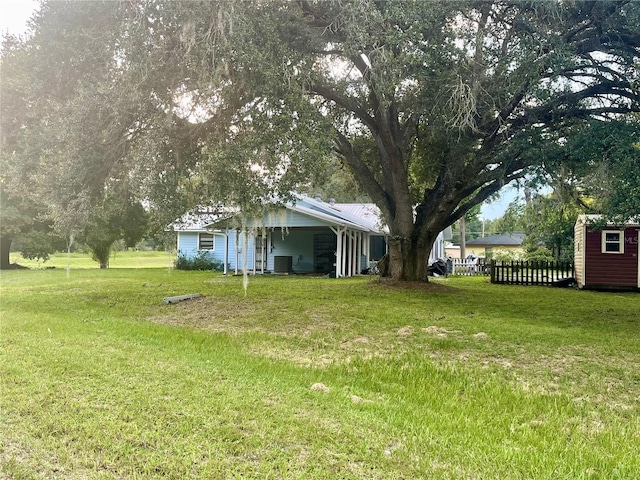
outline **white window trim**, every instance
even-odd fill
[[[197,247],[198,251],[207,251],[211,252],[215,251],[215,235],[214,233],[204,232],[199,232],[198,235],[198,240]],[[204,235],[211,235],[212,241],[212,247],[210,248],[201,248],[201,236]]]
[[[606,254],[624,254],[624,245],[625,241],[624,236],[624,230],[603,230],[601,235],[601,253]],[[606,239],[607,234],[613,234],[611,233],[619,234],[619,242],[607,242]],[[610,244],[618,243],[618,251],[610,251],[606,250],[607,243]]]

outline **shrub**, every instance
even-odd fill
[[[503,249],[495,249],[492,253],[492,259],[497,261],[501,261],[505,262],[522,260],[523,253],[519,250]]]
[[[211,258],[206,251],[201,251],[192,257],[187,257],[183,254],[179,254],[175,264],[175,268],[181,270],[195,270],[202,271],[217,270],[219,271],[223,269],[223,262]]]
[[[553,261],[553,256],[551,251],[547,247],[538,245],[535,248],[527,249],[525,256],[526,260],[531,261]]]

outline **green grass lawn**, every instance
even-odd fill
[[[0,478],[23,479],[223,478],[352,479],[638,479],[640,471],[640,295],[495,285],[474,277],[439,279],[426,286],[395,285],[368,278],[344,279],[252,276],[245,296],[241,278],[166,269],[53,270],[1,272],[0,391]],[[164,306],[162,297],[201,292],[204,298]]]
[[[113,253],[110,259],[110,268],[167,268],[172,267],[176,257],[175,252],[157,251],[122,251]],[[17,263],[22,266],[34,269],[61,268],[65,269],[68,267],[72,269],[85,268],[99,268],[99,263],[95,261],[91,258],[91,254],[75,252],[68,255],[65,253],[55,253],[45,262],[40,262],[23,258],[20,253],[10,253],[10,263]]]

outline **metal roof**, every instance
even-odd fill
[[[237,211],[226,207],[196,207],[196,209],[186,213],[169,225],[170,229],[177,232],[180,231],[203,232],[207,230],[207,226],[211,224],[233,216]]]
[[[284,208],[312,217],[332,225],[378,234],[385,234],[389,231],[382,221],[379,209],[374,203],[343,203],[337,204],[324,202],[321,200],[298,194],[294,202],[288,202],[283,205]],[[170,225],[174,231],[203,231],[220,226],[223,221],[230,219],[239,213],[238,209],[220,207],[215,212],[204,210],[187,213]]]
[[[520,246],[527,235],[520,233],[514,233],[512,234],[498,234],[476,239],[465,242],[466,246]]]

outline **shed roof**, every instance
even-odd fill
[[[578,217],[576,224],[578,225],[582,225],[597,224],[602,221],[603,217],[602,215],[594,214],[583,214]],[[607,226],[627,227],[632,226],[630,227],[640,226],[640,216],[629,219],[621,224],[608,221],[606,223]]]
[[[467,246],[484,246],[488,247],[501,246],[521,246],[526,236],[525,234],[519,233],[515,233],[511,234],[498,234],[476,239],[465,242]]]

